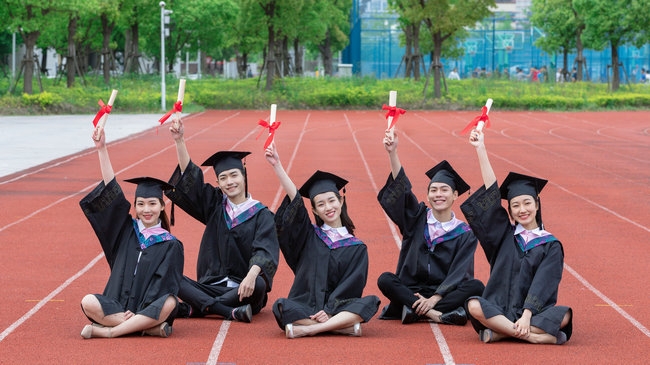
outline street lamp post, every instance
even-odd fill
[[[165,71],[165,39],[166,35],[165,28],[165,23],[169,22],[165,20],[166,16],[174,12],[170,10],[165,10],[165,5],[166,5],[164,1],[160,1],[159,5],[161,8],[161,60],[160,65],[161,77],[161,106],[162,110],[166,110],[166,94]]]

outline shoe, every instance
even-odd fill
[[[176,318],[190,318],[191,315],[193,310],[190,304],[184,302],[180,302],[178,305],[178,310],[176,316]]]
[[[86,325],[82,330],[80,336],[85,339],[89,339],[92,338],[92,333],[93,325]]]
[[[361,323],[355,323],[353,327],[354,330],[352,335],[351,333],[351,336],[356,337],[360,337],[362,336]]]
[[[479,340],[485,343],[489,343],[493,341],[493,334],[492,330],[489,329],[479,330]]]
[[[171,326],[166,322],[164,322],[160,324],[160,325],[152,327],[148,329],[143,331],[142,334],[143,336],[146,335],[165,338],[171,336],[173,330]]]
[[[457,309],[447,313],[442,314],[440,317],[441,323],[446,324],[464,326],[467,322],[467,317],[466,312],[462,306]]]
[[[246,304],[246,305],[235,308],[231,313],[232,320],[238,321],[241,322],[250,323],[252,320],[252,308],[250,304]]]
[[[402,324],[408,324],[417,322],[420,318],[419,317],[412,309],[407,306],[404,305],[402,309],[402,313],[401,320]]]
[[[567,336],[563,331],[559,331],[557,337],[556,336],[557,340],[556,343],[557,345],[561,345],[565,343],[568,339],[567,340]]]
[[[295,338],[294,337],[293,328],[293,324],[287,324],[285,327],[285,332],[286,338],[291,339]]]

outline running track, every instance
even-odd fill
[[[461,328],[424,323],[402,326],[399,322],[374,319],[363,326],[363,337],[322,336],[292,340],[285,339],[270,311],[270,304],[287,293],[294,277],[282,259],[267,306],[250,325],[213,319],[184,319],[176,321],[171,339],[149,337],[83,340],[78,334],[87,320],[80,311],[79,300],[87,293],[102,292],[109,270],[93,233],[77,203],[101,179],[96,154],[87,151],[0,178],[0,286],[2,290],[0,320],[0,363],[226,363],[249,364],[272,363],[456,364],[645,363],[650,352],[650,286],[646,278],[650,275],[650,112],[544,113],[494,111],[491,115],[493,127],[486,132],[486,144],[499,181],[511,170],[547,178],[551,181],[541,196],[546,227],[564,242],[565,270],[559,293],[559,303],[574,308],[574,335],[566,346],[539,346],[509,342],[481,344],[470,325]],[[299,186],[317,169],[335,172],[350,180],[347,191],[350,213],[358,228],[357,235],[368,245],[370,258],[369,275],[365,293],[380,295],[382,306],[388,303],[375,286],[381,272],[395,270],[400,239],[375,199],[389,172],[388,159],[381,143],[385,122],[380,111],[280,111],[277,118],[283,123],[275,135],[279,153],[290,175]],[[427,181],[424,172],[441,160],[447,158],[476,191],[481,182],[475,151],[458,133],[475,114],[468,112],[409,112],[399,119],[399,154],[417,195],[423,199]],[[253,150],[247,161],[251,194],[275,210],[283,197],[273,171],[262,156],[263,139],[255,140],[258,119],[268,117],[268,111],[210,111],[185,118],[187,144],[191,155],[198,164],[218,149]],[[155,128],[109,145],[111,161],[119,179],[148,175],[167,179],[177,163],[175,148],[166,128],[156,135]],[[203,226],[178,210],[174,232],[185,244],[185,272],[193,277]],[[476,276],[486,282],[490,270],[481,249],[476,250]],[[133,196],[134,187],[122,184],[128,198]],[[459,206],[467,194],[456,203],[455,212],[462,217]],[[215,179],[209,168],[206,179]]]

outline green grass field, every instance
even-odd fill
[[[387,103],[389,90],[398,90],[398,106],[407,109],[446,110],[475,110],[484,104],[487,98],[494,98],[494,107],[503,110],[578,110],[647,109],[650,105],[650,85],[622,85],[620,90],[614,93],[607,91],[607,85],[589,82],[577,83],[537,83],[484,79],[471,79],[447,82],[448,89],[439,100],[433,98],[433,84],[431,79],[426,98],[422,95],[424,80],[417,81],[400,79],[379,80],[372,78],[288,78],[277,80],[272,91],[266,92],[257,86],[257,78],[242,80],[231,80],[207,77],[200,80],[187,81],[184,112],[194,112],[206,109],[265,109],[274,102],[284,109],[379,109],[383,103]],[[19,90],[9,95],[10,79],[0,79],[0,90],[5,90],[0,99],[0,114],[64,114],[93,113],[98,110],[97,101],[101,98],[106,102],[112,88],[118,89],[119,93],[114,106],[114,112],[160,112],[160,79],[154,75],[113,77],[110,86],[105,86],[100,76],[86,77],[87,85],[83,85],[78,77],[74,88],[67,89],[64,80],[57,82],[53,79],[43,80],[44,93],[30,95],[22,94]],[[169,76],[167,80],[167,103],[169,109],[177,94],[178,80]],[[38,83],[34,80],[34,91],[39,92]],[[16,89],[22,90],[22,80]]]

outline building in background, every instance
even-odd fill
[[[558,67],[564,67],[561,54],[548,54],[534,45],[535,41],[545,35],[538,28],[532,27],[529,20],[531,0],[497,0],[493,16],[485,19],[474,28],[469,30],[469,36],[463,41],[464,55],[457,59],[443,59],[445,74],[456,66],[462,78],[471,77],[473,72],[477,67],[491,73],[498,69],[501,74],[506,67],[512,75],[518,66],[526,73],[533,67],[538,68],[546,66],[550,75],[554,75],[554,70]],[[380,78],[403,77],[404,68],[399,66],[405,51],[400,42],[401,31],[398,19],[398,15],[389,8],[387,0],[354,0],[350,20],[350,43],[342,54],[342,63],[352,65],[352,74],[359,76],[372,76]],[[650,44],[638,49],[632,46],[619,46],[619,57],[631,82],[634,82],[634,75],[638,74],[638,69],[650,67]],[[605,82],[607,78],[607,65],[611,63],[611,49],[601,51],[585,50],[583,53],[586,60],[588,78],[593,81]],[[568,63],[569,70],[574,66],[575,53],[569,54]],[[425,55],[426,65],[430,64],[430,55]],[[626,81],[625,74],[621,74],[622,82]]]

